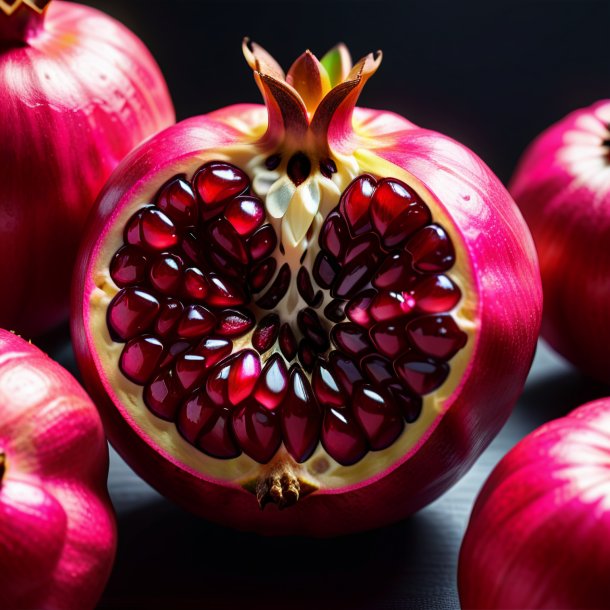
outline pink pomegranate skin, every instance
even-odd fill
[[[116,535],[113,509],[106,489],[108,466],[108,450],[100,418],[89,397],[70,374],[35,347],[13,334],[0,329],[0,607],[10,609],[80,610],[94,607],[101,594],[110,572],[115,552]]]
[[[174,125],[137,149],[120,165],[103,191],[88,224],[75,275],[72,327],[74,346],[86,385],[96,398],[111,442],[136,472],[170,499],[203,517],[230,526],[266,534],[295,534],[325,537],[373,528],[400,520],[437,498],[463,475],[503,425],[521,391],[533,356],[541,316],[541,291],[535,251],[528,230],[509,195],[486,165],[466,148],[447,137],[418,127],[393,113],[355,108],[354,121],[375,124],[375,140],[366,142],[367,149],[414,174],[438,200],[463,234],[476,274],[479,304],[477,344],[461,383],[447,401],[446,414],[420,440],[411,451],[381,475],[333,493],[320,489],[286,511],[260,510],[252,494],[237,486],[222,485],[178,465],[165,448],[151,445],[131,427],[113,401],[114,391],[99,374],[99,354],[92,353],[88,305],[94,286],[90,268],[100,242],[127,202],[145,185],[160,180],[157,176],[169,165],[211,149],[232,145],[241,135],[231,124],[238,120],[264,124],[268,110],[259,105],[237,105]],[[353,137],[351,110],[342,116],[340,110],[328,130],[329,143],[334,150],[346,151],[366,146]],[[506,245],[509,256],[499,255],[498,241]]]
[[[115,166],[136,144],[175,121],[174,111],[165,82],[155,62],[141,41],[125,27],[97,10],[76,4],[53,0],[41,15],[23,4],[11,16],[0,10],[0,183],[0,280],[10,289],[0,302],[0,326],[32,336],[48,330],[67,318],[71,275],[85,219],[99,191]]]
[[[605,398],[584,405],[565,417],[546,424],[529,435],[507,454],[490,476],[477,499],[461,549],[458,576],[460,597],[463,608],[507,609],[522,608],[543,609],[607,609],[610,596],[608,573],[610,565],[610,399]]]
[[[521,209],[532,232],[539,256],[545,303],[542,334],[553,348],[587,374],[605,382],[610,381],[610,284],[607,277],[610,272],[610,252],[607,246],[610,235],[610,191],[608,187],[610,102],[606,100],[571,113],[537,138],[523,156],[512,180],[510,190]]]

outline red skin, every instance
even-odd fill
[[[113,511],[106,488],[108,468],[108,449],[99,415],[86,393],[69,373],[35,347],[13,334],[0,330],[0,451],[4,456],[0,479],[0,607],[8,609],[81,610],[94,607],[109,576],[115,554],[116,532]]]
[[[502,427],[521,391],[533,357],[541,315],[541,289],[533,243],[513,201],[492,172],[473,153],[449,138],[417,127],[394,114],[356,108],[355,121],[379,119],[374,152],[417,176],[437,200],[463,235],[477,281],[479,330],[473,356],[459,387],[447,401],[447,409],[412,450],[388,470],[360,484],[336,491],[321,490],[300,500],[297,505],[281,512],[272,507],[261,512],[253,495],[237,486],[221,485],[175,463],[174,458],[136,433],[110,398],[98,371],[88,334],[88,302],[92,285],[89,268],[106,228],[140,184],[155,182],[158,172],[179,160],[211,148],[232,144],[241,135],[224,122],[232,116],[254,121],[265,115],[264,106],[239,105],[177,124],[138,149],[122,163],[102,194],[88,226],[75,275],[72,328],[75,351],[88,389],[95,395],[111,442],[140,476],[178,504],[215,522],[267,534],[294,534],[330,536],[363,530],[398,521],[437,498],[463,475]],[[344,150],[359,143],[344,136],[333,140]]]
[[[588,404],[574,411],[568,416],[546,424],[526,437],[504,457],[486,482],[476,502],[461,550],[458,579],[462,607],[476,609],[594,609],[607,608],[610,597],[610,471],[610,399],[606,398]]]
[[[167,88],[158,67],[140,40],[122,25],[97,10],[55,0],[49,4],[44,20],[23,4],[11,17],[0,10],[0,277],[4,286],[10,287],[10,297],[0,298],[0,326],[31,336],[48,330],[67,319],[71,275],[85,219],[105,181],[121,159],[142,140],[173,123],[175,116]],[[26,43],[4,43],[19,37]]]

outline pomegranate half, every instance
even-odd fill
[[[492,473],[477,499],[461,549],[459,565],[459,591],[463,608],[508,610],[518,608],[575,610],[608,608],[610,597],[610,407],[610,398],[604,398],[581,407],[566,417],[548,423],[529,435],[507,454]]]
[[[325,536],[368,528],[398,520],[436,498],[467,470],[506,419],[528,373],[539,327],[541,296],[535,253],[528,231],[509,195],[485,165],[462,145],[391,113],[354,108],[362,87],[380,64],[381,54],[369,55],[352,67],[346,47],[339,45],[320,60],[306,51],[286,74],[262,48],[246,40],[243,50],[266,102],[266,106],[241,104],[191,119],[165,131],[132,153],[114,174],[102,194],[85,235],[75,280],[72,330],[78,360],[88,387],[98,398],[111,441],[137,472],[163,493],[203,516],[236,527],[267,533],[299,533]],[[290,511],[258,510],[270,502]]]
[[[165,82],[156,63],[140,40],[124,26],[100,12],[91,8],[58,0],[0,0],[0,280],[5,288],[0,303],[0,326],[31,336],[44,332],[64,321],[68,316],[71,277],[86,217],[102,187],[112,171],[128,152],[147,137],[175,122],[174,111]]]

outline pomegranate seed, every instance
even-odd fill
[[[232,407],[228,397],[228,381],[232,363],[236,356],[233,356],[217,364],[210,372],[205,384],[205,391],[210,401],[218,407]]]
[[[248,241],[248,246],[251,258],[254,261],[258,261],[269,257],[273,252],[277,245],[277,237],[274,228],[270,225],[264,225],[255,231]]]
[[[243,196],[232,200],[227,206],[224,211],[224,217],[230,223],[240,236],[248,236],[252,233],[263,223],[265,216],[265,211],[263,202],[257,197],[253,196]]]
[[[443,384],[449,373],[449,366],[445,363],[437,362],[420,354],[409,352],[395,362],[395,368],[397,372],[408,385],[410,389],[420,396],[427,394],[435,390]]]
[[[284,323],[280,328],[279,339],[279,345],[282,353],[288,362],[291,362],[296,356],[298,347],[296,339],[290,326],[288,323]]]
[[[281,434],[280,419],[276,410],[269,409],[250,398],[237,408],[233,415],[233,429],[236,437],[244,453],[259,463],[268,463],[279,449],[282,439]]]
[[[170,345],[166,352],[164,357],[158,366],[159,370],[163,369],[172,363],[173,363],[176,358],[177,357],[191,348],[190,342],[184,341],[176,341]]]
[[[277,276],[269,289],[256,303],[260,307],[267,310],[275,308],[278,304],[285,296],[290,286],[291,276],[291,270],[289,264],[285,263],[280,269]]]
[[[130,218],[125,227],[123,239],[126,244],[141,247],[143,246],[141,232],[141,221],[144,211],[149,208],[155,206],[148,206],[139,210]]]
[[[399,245],[415,232],[431,221],[431,215],[427,206],[413,190],[404,183],[394,179],[384,179],[379,182],[371,203],[370,213],[374,227],[380,233],[385,249],[392,249]]]
[[[208,334],[215,328],[217,321],[216,316],[208,309],[200,305],[191,305],[186,308],[179,321],[177,331],[178,336],[182,338],[197,338]]]
[[[196,265],[199,265],[201,262],[201,257],[199,247],[196,236],[192,233],[186,233],[183,237],[180,246],[181,251],[184,255],[187,258]]]
[[[184,308],[181,302],[174,299],[166,299],[161,305],[160,310],[153,328],[155,333],[160,336],[163,337],[170,335],[175,328],[184,310]]]
[[[245,280],[247,273],[247,266],[237,262],[234,258],[227,256],[220,251],[215,249],[206,251],[206,254],[212,266],[222,274],[238,280],[243,283]]]
[[[210,420],[214,413],[214,409],[209,406],[209,402],[204,392],[199,391],[193,395],[183,404],[178,413],[177,428],[184,438],[192,444],[195,444],[198,436],[203,428]]]
[[[325,178],[331,179],[333,174],[338,172],[337,167],[335,161],[329,158],[320,161],[319,165],[320,171]]]
[[[203,272],[196,267],[187,268],[184,274],[184,292],[187,297],[194,300],[200,301],[205,299],[210,289],[210,282],[207,276],[203,274]]]
[[[345,221],[338,211],[338,209],[334,209],[327,217],[320,232],[319,241],[320,247],[336,259],[340,259],[344,256],[345,249],[351,239],[349,233],[347,225]]]
[[[368,337],[368,332],[355,324],[351,323],[344,323],[333,327],[331,334],[331,338],[336,347],[351,357],[359,360],[364,356],[372,352],[374,349]]]
[[[329,356],[329,366],[338,385],[348,397],[352,395],[354,385],[359,382],[363,381],[363,377],[354,361],[337,351],[332,351]]]
[[[452,317],[447,315],[420,317],[410,322],[407,326],[407,332],[412,342],[419,350],[432,357],[443,360],[447,360],[453,357],[466,343],[467,335],[461,331]]]
[[[405,291],[417,279],[418,275],[412,268],[412,260],[411,256],[408,252],[404,252],[388,255],[372,278],[372,283],[376,288],[381,289],[397,291]]]
[[[423,404],[422,397],[412,394],[402,386],[395,384],[389,385],[389,392],[393,401],[401,411],[406,422],[411,423],[415,422],[421,414]]]
[[[372,316],[376,321],[381,322],[398,318],[405,316],[412,312],[416,305],[415,299],[407,293],[393,292],[388,292],[384,291],[379,293],[371,305],[370,312]]]
[[[182,279],[181,275],[183,263],[179,257],[170,253],[165,253],[160,255],[154,260],[149,272],[149,276],[152,287],[164,294],[175,294],[179,287]]]
[[[163,344],[156,338],[150,335],[143,335],[143,336],[135,338],[128,342],[123,349],[120,359],[119,366],[123,374],[131,381],[139,385],[144,385],[151,378],[157,367],[159,362],[163,356],[164,348]]]
[[[299,343],[298,350],[298,359],[302,366],[308,373],[312,372],[317,357],[316,350],[313,345],[310,341],[306,339],[302,339]]]
[[[182,398],[182,391],[171,369],[166,369],[154,378],[152,382],[145,386],[143,397],[144,402],[151,412],[160,418],[169,421],[174,421],[177,408]]]
[[[259,323],[252,337],[252,346],[262,354],[271,349],[276,342],[278,338],[280,326],[280,317],[276,314],[267,314]]]
[[[248,254],[239,234],[227,220],[221,218],[213,221],[207,226],[207,234],[210,240],[210,247],[212,250],[217,249],[219,253],[240,264],[245,265],[248,263]]]
[[[238,337],[243,335],[250,331],[256,323],[253,314],[247,310],[238,310],[226,309],[219,314],[216,332],[223,337]]]
[[[347,305],[345,311],[349,320],[365,328],[370,328],[375,322],[370,313],[370,308],[373,301],[377,294],[376,290],[366,290],[354,297]]]
[[[275,273],[278,264],[274,258],[270,258],[257,264],[251,271],[249,281],[250,287],[253,293],[257,293],[267,286]]]
[[[379,238],[374,234],[364,234],[350,241],[349,245],[347,246],[343,260],[343,265],[360,264],[367,263],[371,267],[376,266],[380,260],[381,252]]]
[[[401,411],[393,402],[389,401],[369,386],[362,384],[355,388],[353,399],[353,413],[367,437],[371,450],[382,450],[393,444],[403,431],[404,427],[404,422]]]
[[[232,346],[230,342],[220,339],[206,338],[192,352],[179,356],[176,360],[174,368],[176,377],[185,391],[191,391],[200,385],[207,371],[231,351]]]
[[[175,226],[168,216],[156,207],[149,207],[144,210],[140,219],[140,233],[142,241],[146,246],[155,251],[160,251],[169,249],[178,244],[178,235]]]
[[[200,355],[206,359],[206,363],[208,367],[213,366],[231,353],[233,348],[233,345],[231,341],[223,338],[213,337],[209,337],[204,339],[194,348],[193,353]]]
[[[322,326],[318,316],[312,308],[307,308],[300,311],[297,316],[297,324],[301,332],[311,343],[315,352],[324,352],[328,350],[329,344],[328,333]]]
[[[356,236],[372,231],[372,226],[369,214],[369,209],[372,197],[375,191],[376,181],[372,176],[366,175],[362,175],[355,179],[348,187],[341,197],[340,206],[341,213],[346,219],[353,235]]]
[[[455,262],[455,253],[452,242],[444,229],[438,225],[432,224],[422,229],[418,232],[407,242],[406,249],[412,254],[413,260],[413,266],[416,270],[424,272],[442,272],[451,268]]]
[[[138,248],[129,245],[121,247],[114,256],[111,262],[110,269],[110,275],[117,286],[121,288],[142,282],[144,278],[147,264],[147,258]]]
[[[314,264],[313,275],[316,282],[321,288],[327,289],[331,287],[339,271],[339,267],[336,261],[329,255],[321,251],[317,256]]]
[[[382,387],[396,379],[396,375],[394,371],[392,363],[389,359],[377,354],[370,354],[362,359],[361,364],[361,369],[365,376],[370,379],[373,384],[377,386]]]
[[[325,307],[324,312],[325,317],[332,322],[339,323],[346,319],[346,315],[345,310],[346,302],[342,300],[337,299],[332,301]]]
[[[292,181],[297,187],[304,182],[309,176],[311,172],[311,161],[303,152],[297,152],[289,159],[287,166],[287,173]]]
[[[157,207],[163,211],[177,225],[181,227],[193,226],[197,224],[198,214],[198,208],[194,193],[189,183],[180,178],[175,178],[162,188],[158,195],[156,202]]]
[[[217,307],[237,306],[246,304],[248,299],[242,287],[236,282],[220,276],[212,272],[209,276],[210,283],[209,286],[209,291],[205,299],[207,304]]]
[[[363,260],[354,262],[350,265],[342,267],[341,271],[331,290],[331,295],[335,298],[350,299],[359,291],[366,287],[370,281],[373,271],[370,265],[370,261]]]
[[[347,466],[354,464],[364,457],[368,450],[366,438],[352,414],[346,408],[329,408],[325,413],[322,428],[321,441],[327,453],[335,460],[342,465]]]
[[[461,298],[461,291],[447,276],[441,275],[434,275],[430,276],[426,276],[411,289],[410,293],[416,301],[418,310],[427,313],[439,313],[451,310],[458,304]]]
[[[232,413],[228,408],[204,406],[204,410],[211,410],[210,416],[203,415],[207,420],[199,437],[197,444],[200,449],[206,454],[219,459],[229,459],[234,458],[240,455],[241,451],[234,436],[231,424]]]
[[[315,366],[312,377],[312,388],[320,404],[328,406],[343,406],[346,404],[345,399],[330,369],[324,360],[318,359]]]
[[[404,325],[390,321],[379,323],[371,328],[370,333],[371,338],[378,349],[381,353],[393,359],[406,351],[409,347]]]
[[[290,372],[290,377],[287,395],[282,403],[281,413],[282,435],[285,447],[292,457],[299,463],[306,461],[313,453],[318,443],[322,417],[321,410],[315,398],[309,381],[298,366],[293,366]]]
[[[307,304],[311,306],[318,298],[314,290],[309,273],[305,267],[301,267],[297,275],[297,288],[300,295]]]
[[[272,171],[278,168],[281,162],[281,155],[278,153],[271,155],[265,160],[265,165],[268,170]]]
[[[245,173],[240,169],[230,164],[222,162],[210,162],[203,166],[197,173],[194,178],[195,187],[205,205],[216,205],[245,192],[249,187],[249,180]]]
[[[138,288],[131,287],[122,289],[113,299],[108,307],[107,324],[113,335],[125,342],[146,331],[155,319],[160,308],[159,301],[152,295]]]
[[[268,360],[256,384],[253,395],[256,400],[268,409],[274,409],[278,407],[282,401],[288,390],[288,384],[289,378],[285,363],[282,357],[278,354],[274,354]]]
[[[237,405],[251,395],[257,380],[261,372],[261,364],[259,356],[252,350],[243,350],[237,354],[232,361],[228,381],[229,382],[228,395],[229,400],[233,405]]]

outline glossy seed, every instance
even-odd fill
[[[331,334],[331,338],[338,350],[357,360],[358,360],[375,350],[369,339],[367,330],[353,323],[343,323],[333,327]]]
[[[263,222],[265,217],[265,211],[263,202],[258,197],[252,196],[242,196],[232,200],[227,206],[224,211],[224,217],[233,227],[240,236],[246,237],[253,233]]]
[[[248,299],[245,290],[237,281],[227,278],[215,273],[210,273],[208,277],[209,279],[209,290],[205,298],[206,304],[216,307],[227,307],[243,305],[247,303]]]
[[[209,205],[216,205],[245,192],[249,186],[249,180],[245,173],[240,169],[230,164],[221,162],[210,162],[202,167],[197,173],[194,178],[195,188],[204,204]]]
[[[399,292],[382,291],[375,298],[372,303],[370,309],[371,316],[378,322],[398,319],[408,315],[415,309],[416,303],[415,299],[407,293]]]
[[[197,439],[203,428],[210,420],[214,415],[214,410],[210,405],[204,392],[199,391],[189,397],[180,408],[178,415],[177,427],[182,436],[191,444],[195,444]]]
[[[184,234],[180,243],[180,250],[184,257],[192,263],[198,266],[201,262],[201,257],[197,238],[192,231]]]
[[[332,351],[329,356],[329,367],[337,384],[348,397],[352,395],[354,385],[364,379],[357,365],[354,360],[344,355],[337,351]]]
[[[324,223],[320,232],[319,241],[320,247],[336,259],[341,259],[351,238],[349,232],[346,222],[337,209],[335,209],[329,214]]]
[[[193,190],[187,181],[181,178],[175,178],[163,187],[157,196],[156,205],[160,209],[177,225],[181,227],[193,226],[197,224],[198,216],[198,207]]]
[[[297,313],[297,324],[299,329],[304,336],[309,341],[316,352],[324,352],[328,349],[330,345],[328,337],[328,333],[322,326],[319,318],[316,312],[311,308],[305,308]]]
[[[429,313],[439,313],[449,311],[455,307],[459,302],[461,298],[461,290],[453,283],[451,279],[444,275],[430,275],[424,277],[410,289],[410,293],[416,301],[418,311]]]
[[[278,407],[284,398],[288,390],[288,385],[289,377],[285,362],[281,355],[277,354],[273,354],[267,361],[256,383],[253,394],[254,398],[262,405],[269,409],[274,409]]]
[[[437,315],[435,316],[422,316],[410,322],[407,326],[407,333],[414,346],[424,353],[436,359],[447,360],[451,358],[466,345],[467,336],[458,326],[453,318],[448,315]]]
[[[214,407],[207,405],[203,409],[211,411],[197,441],[197,445],[203,452],[212,457],[220,459],[231,459],[241,455],[241,450],[235,438],[232,427],[232,414],[231,410],[225,407]]]
[[[440,225],[432,224],[418,231],[406,244],[406,248],[411,254],[413,258],[413,266],[417,271],[426,272],[442,272],[451,268],[455,262],[455,251],[452,243],[446,231]]]
[[[410,392],[405,388],[399,384],[391,384],[388,389],[391,398],[401,411],[404,418],[407,423],[413,423],[420,417],[423,405],[423,401],[421,397]]]
[[[128,245],[118,250],[111,261],[110,268],[110,274],[115,284],[121,288],[139,283],[144,280],[147,263],[147,259],[145,255],[142,251],[135,247]]]
[[[164,352],[164,346],[157,338],[151,335],[144,335],[133,339],[126,344],[122,351],[119,363],[120,371],[131,381],[139,385],[145,385],[155,372]]]
[[[252,346],[262,354],[271,349],[278,339],[280,328],[280,317],[276,314],[272,313],[267,315],[258,323],[257,327],[252,336]]]
[[[314,368],[312,379],[312,388],[320,404],[328,406],[343,406],[346,404],[344,395],[338,385],[327,363],[323,359],[318,359]]]
[[[282,353],[288,362],[291,362],[297,354],[298,346],[296,339],[289,323],[285,323],[280,327],[279,340],[279,345]]]
[[[243,336],[253,328],[256,322],[253,314],[248,310],[225,309],[218,313],[218,320],[216,328],[216,332],[221,336],[227,338],[231,338]]]
[[[174,254],[168,253],[163,253],[154,260],[149,271],[149,277],[151,286],[161,293],[168,295],[175,294],[178,290],[182,280],[182,271],[183,263],[181,258]]]
[[[402,291],[409,289],[420,276],[412,269],[412,260],[411,256],[408,252],[404,251],[399,253],[394,253],[387,256],[373,276],[372,281],[373,286],[381,290]]]
[[[421,396],[428,394],[441,386],[446,379],[449,373],[449,368],[446,363],[442,363],[426,357],[420,354],[409,352],[398,359],[395,363],[395,369],[400,376],[412,391]]]
[[[345,309],[345,313],[349,319],[356,324],[365,328],[369,328],[375,324],[375,321],[371,315],[370,308],[373,301],[377,294],[375,290],[369,289],[358,294],[350,300]]]
[[[181,302],[175,299],[168,298],[161,303],[161,307],[153,328],[155,334],[161,337],[169,336],[174,330],[184,310],[184,308]]]
[[[261,364],[259,356],[252,350],[243,350],[237,354],[234,360],[232,361],[228,379],[228,400],[235,406],[250,396],[259,377],[261,372]]]
[[[275,273],[277,266],[277,261],[273,258],[269,258],[259,263],[252,268],[249,278],[249,284],[253,293],[257,293],[261,291],[269,284]]]
[[[328,408],[324,415],[321,438],[324,448],[331,457],[343,466],[350,466],[362,459],[368,450],[366,438],[353,415],[345,408]]]
[[[187,351],[192,347],[190,341],[181,340],[177,340],[170,344],[166,351],[164,356],[158,366],[158,369],[161,370],[167,367],[174,362],[176,358]]]
[[[287,174],[292,181],[297,187],[304,182],[309,176],[311,172],[311,162],[308,156],[301,152],[296,152],[289,160],[287,167]]]
[[[370,331],[370,336],[378,350],[384,355],[393,359],[406,351],[409,347],[408,340],[404,324],[389,321],[379,323],[373,326]]]
[[[346,219],[350,228],[352,235],[357,236],[371,231],[372,227],[369,213],[369,209],[372,197],[375,191],[376,181],[372,176],[366,175],[362,175],[357,178],[350,184],[341,197],[340,206],[341,213]]]
[[[317,256],[315,262],[314,262],[313,275],[316,282],[320,287],[326,289],[330,288],[339,272],[339,266],[332,256],[324,252],[320,252]]]
[[[177,409],[182,398],[182,391],[171,369],[166,369],[154,378],[149,384],[145,386],[143,397],[144,402],[151,412],[160,418],[169,421],[174,421]]]
[[[364,374],[375,386],[384,387],[396,380],[396,374],[393,368],[392,362],[388,359],[378,354],[370,354],[361,359],[361,369]]]
[[[311,374],[317,357],[317,352],[311,341],[303,339],[299,342],[298,351],[298,358],[304,370]]]
[[[121,290],[113,299],[108,307],[107,322],[112,334],[120,341],[126,341],[146,331],[154,321],[160,309],[160,303],[154,296],[145,291],[135,287],[130,287]]]
[[[248,241],[248,247],[251,259],[256,262],[269,257],[273,252],[277,245],[277,237],[274,228],[270,225],[264,225],[255,231]]]
[[[178,234],[175,225],[167,215],[157,208],[153,207],[148,207],[143,212],[140,221],[140,233],[143,244],[153,251],[161,251],[169,249],[178,244]]]
[[[336,299],[332,301],[325,307],[324,312],[325,317],[332,322],[339,323],[345,320],[346,316],[345,310],[346,304],[345,300]]]
[[[190,299],[197,301],[201,301],[205,299],[210,289],[210,283],[208,278],[199,268],[191,267],[184,272],[183,281],[183,288],[185,296]]]
[[[210,240],[210,248],[219,252],[239,264],[244,265],[248,264],[248,254],[239,234],[227,220],[221,218],[213,221],[207,226],[207,235]]]
[[[275,308],[278,304],[285,296],[290,286],[291,276],[291,271],[289,263],[285,263],[280,269],[277,276],[268,290],[256,303],[260,307],[267,310]]]
[[[233,412],[232,425],[235,436],[244,453],[259,463],[268,463],[279,449],[282,440],[280,419],[277,410],[269,409],[253,399],[248,399]]]
[[[177,333],[179,337],[189,339],[201,337],[210,333],[215,328],[217,321],[215,314],[208,309],[200,305],[190,305],[184,311],[179,321],[177,329]]]
[[[314,303],[316,296],[309,273],[305,267],[300,267],[297,277],[297,288],[300,295],[307,304],[311,306]]]

